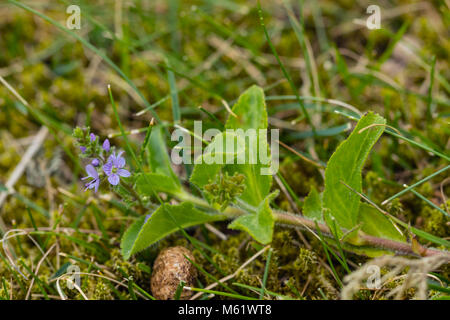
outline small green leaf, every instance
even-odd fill
[[[146,215],[139,218],[125,233],[122,239],[121,244],[122,254],[126,260],[132,255],[146,248],[159,240],[176,231],[180,228],[184,228],[213,221],[223,220],[227,217],[220,215],[213,215],[195,209],[192,203],[186,202],[179,205],[175,205],[163,204],[146,219]]]
[[[182,190],[180,184],[176,181],[172,179],[168,179],[168,177],[162,174],[156,173],[147,173],[139,175],[136,181],[136,186],[139,193],[145,195],[149,196],[154,194],[154,192],[163,192],[172,194],[176,194]]]
[[[361,172],[365,161],[370,151],[375,143],[384,131],[385,119],[378,115],[370,112],[360,119],[356,127],[350,136],[342,143],[338,147],[329,160],[325,173],[325,187],[323,199],[324,207],[329,209],[331,214],[336,220],[339,226],[344,228],[351,229],[356,226],[359,212],[360,200],[360,196],[344,185],[344,183],[361,193],[362,185],[362,179]],[[360,132],[364,127],[366,129]],[[372,125],[374,126],[366,128]]]
[[[254,239],[263,244],[267,244],[271,242],[273,233],[274,223],[274,219],[270,205],[270,201],[275,197],[276,197],[278,193],[272,193],[264,199],[258,207],[256,213],[248,214],[242,216],[234,220],[228,227],[231,229],[236,229],[248,232]]]
[[[405,237],[400,233],[389,219],[389,218],[368,204],[364,203],[361,203],[358,219],[362,224],[362,231],[368,234],[373,236],[385,238],[397,241],[405,241]]]
[[[303,208],[303,214],[307,217],[312,219],[318,222],[322,222],[324,221],[322,211],[323,203],[322,205],[322,201],[323,193],[319,194],[315,188],[316,187],[312,187],[307,197],[305,198]]]

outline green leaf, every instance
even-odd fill
[[[172,179],[168,179],[166,175],[155,173],[147,173],[139,175],[136,181],[136,186],[139,193],[145,195],[153,195],[154,192],[163,192],[173,194],[179,193],[182,189],[179,183],[178,183]]]
[[[152,130],[150,137],[149,144],[150,162],[151,172],[163,175],[172,179],[175,184],[181,185],[177,177],[174,173],[171,166],[171,162],[167,151],[165,141],[163,138],[162,127],[156,125]]]
[[[266,130],[268,125],[264,94],[263,90],[257,86],[252,86],[243,93],[233,107],[230,115],[226,123],[225,128],[230,130],[217,135],[204,151],[202,163],[197,163],[194,168],[190,181],[199,187],[202,188],[212,180],[221,170],[225,170],[232,176],[236,173],[242,173],[245,177],[245,190],[239,198],[244,201],[253,206],[258,206],[269,193],[272,181],[272,175],[262,175],[263,169],[268,170],[269,164],[264,165],[259,158],[258,148],[264,148],[267,152],[267,156],[270,157],[269,147],[266,139],[259,141],[259,130],[262,129]],[[228,161],[222,161],[222,164],[214,163],[206,164],[204,160],[207,157],[214,157],[221,160],[228,155],[231,158],[235,159],[233,164]],[[231,151],[225,150],[220,146],[230,146],[224,143],[225,139],[230,139],[234,138],[235,143],[234,147]],[[250,163],[250,154],[256,155],[256,163]],[[245,157],[245,163],[241,164],[237,160],[240,156]],[[253,129],[255,134],[255,139],[249,139]]]
[[[322,211],[322,201],[323,193],[319,194],[315,188],[316,187],[312,187],[307,197],[305,198],[303,208],[303,215],[314,220],[318,222],[322,222],[324,221]]]
[[[405,242],[405,237],[399,232],[389,218],[370,205],[365,203],[361,203],[360,210],[358,218],[359,222],[362,222],[362,231],[370,235],[378,237],[385,238],[397,241]]]
[[[344,183],[360,193],[362,188],[362,179],[361,172],[365,161],[370,151],[375,143],[384,131],[385,119],[378,115],[373,113],[369,113],[360,119],[356,127],[350,136],[342,143],[338,147],[329,160],[325,173],[325,188],[323,198],[324,207],[329,209],[330,214],[335,218],[339,226],[344,228],[351,229],[356,226],[359,212],[360,202],[360,196],[343,184]],[[361,131],[360,130],[372,125],[376,125]]]
[[[271,200],[278,195],[278,192],[271,194],[264,199],[258,207],[256,213],[247,214],[240,217],[234,220],[228,227],[231,229],[236,229],[248,232],[254,239],[263,244],[267,244],[271,242],[273,233],[274,223],[275,222],[270,205]]]
[[[146,219],[146,215],[139,218],[125,233],[122,239],[121,244],[122,254],[126,260],[132,255],[146,248],[152,244],[181,228],[185,228],[196,225],[214,221],[223,220],[227,217],[220,215],[212,215],[195,209],[192,203],[186,202],[179,205],[175,205],[163,204]]]
[[[258,133],[258,129],[267,129],[268,125],[268,120],[265,102],[264,92],[259,86],[252,86],[243,93],[239,98],[236,104],[233,106],[232,111],[236,116],[230,115],[224,128],[236,130],[241,129],[245,131],[252,129]],[[247,160],[245,164],[238,164],[225,167],[232,175],[236,172],[244,174],[246,178],[245,182],[246,187],[240,198],[244,201],[254,206],[259,205],[269,193],[272,181],[272,175],[261,175],[261,169],[268,168],[268,165],[262,165],[259,158],[256,164],[249,164]],[[253,145],[251,145],[249,139],[245,139],[246,148],[245,149],[245,158],[248,159],[251,151],[258,155],[258,148],[260,147],[268,149],[267,140],[259,142],[259,134]]]

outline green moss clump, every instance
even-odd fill
[[[90,291],[90,296],[92,296],[94,300],[114,300],[115,298],[113,294],[111,293],[111,289],[104,279],[100,279],[96,281],[95,286],[91,292]]]
[[[295,161],[291,158],[285,158],[280,165],[280,171],[289,186],[296,192],[297,196],[302,197],[306,197],[313,185],[317,190],[320,184],[321,178],[316,167],[303,161]],[[282,194],[280,196],[280,201],[286,197]]]
[[[448,237],[450,234],[450,227],[449,218],[439,211],[431,207],[425,207],[422,211],[421,215],[424,221],[423,226],[423,230],[437,236],[444,238]],[[447,206],[450,206],[450,200],[447,201]],[[443,204],[441,207],[444,210],[446,210]]]

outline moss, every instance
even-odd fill
[[[111,259],[104,264],[111,269],[115,274],[122,275],[125,273],[128,277],[132,277],[133,281],[139,285],[145,288],[149,288],[149,283],[150,279],[148,274],[144,273],[141,268],[140,269],[137,262],[135,259],[128,261],[123,260],[122,254],[118,248],[111,250]]]
[[[380,203],[391,195],[397,192],[398,188],[393,187],[385,183],[378,173],[373,171],[368,171],[365,175],[363,179],[364,183],[364,192],[368,195],[370,199],[376,203]]]
[[[306,163],[302,160],[294,161],[292,158],[286,157],[280,165],[280,171],[287,183],[296,193],[300,197],[305,197],[309,192],[313,185],[317,190],[319,187],[319,182],[321,179],[318,174],[317,168],[311,165]],[[284,199],[285,197],[282,193],[279,198]]]
[[[329,276],[325,274],[318,261],[317,253],[295,244],[298,240],[292,230],[283,228],[276,228],[271,246],[273,250],[270,262],[266,288],[270,291],[297,298],[299,293],[305,288],[304,297],[309,299],[321,297],[318,288],[331,296],[336,295],[336,291],[329,288],[336,284]],[[229,236],[227,240],[215,242],[212,246],[221,253],[212,254],[212,260],[223,273],[221,273],[204,258],[198,250],[194,250],[195,258],[207,272],[219,279],[226,275],[233,274],[241,265],[261,248],[253,245],[255,244],[244,232],[235,235]],[[239,283],[256,287],[260,287],[267,259],[268,251],[266,251],[261,259],[257,259],[240,271],[236,276],[234,281]],[[205,285],[215,282],[200,272],[200,281]],[[252,295],[251,291],[239,288],[235,289],[242,294]]]
[[[439,237],[446,238],[450,235],[450,226],[449,219],[441,212],[431,207],[425,207],[422,211],[421,215],[424,220],[423,226],[423,230]],[[447,201],[447,206],[450,206],[450,201]],[[444,205],[440,206],[445,211]]]
[[[115,298],[111,292],[110,288],[107,284],[105,280],[101,279],[96,281],[95,287],[89,296],[92,296],[94,300],[114,300]]]

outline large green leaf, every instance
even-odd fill
[[[136,221],[125,233],[122,239],[121,244],[122,254],[126,260],[132,255],[146,248],[159,240],[176,231],[180,228],[184,228],[213,221],[223,220],[227,217],[220,215],[212,215],[195,209],[192,203],[185,202],[179,205],[175,205],[163,204],[149,216],[143,216]]]
[[[232,111],[236,116],[230,115],[226,123],[225,128],[235,130],[241,129],[246,131],[250,129],[256,130],[256,134],[261,129],[267,129],[268,125],[268,120],[265,102],[264,92],[259,86],[252,86],[243,93],[239,98],[236,104],[233,106]],[[263,168],[267,168],[270,166],[261,164],[259,157],[256,164],[238,164],[229,166],[226,168],[232,175],[236,172],[244,174],[246,178],[245,181],[246,187],[240,198],[253,206],[259,205],[269,193],[272,181],[272,176],[261,174]],[[248,160],[250,152],[256,152],[258,155],[258,147],[268,149],[267,140],[259,141],[259,134],[253,146],[253,149],[248,138],[246,141],[245,156]]]
[[[272,193],[264,199],[258,207],[256,213],[252,213],[244,215],[234,220],[229,226],[230,229],[236,229],[248,232],[254,239],[263,244],[271,243],[273,234],[274,222],[275,222],[270,205],[270,201],[278,194],[276,193]]]
[[[375,143],[380,137],[384,130],[385,119],[378,115],[370,112],[360,119],[356,127],[349,137],[343,142],[338,147],[328,162],[325,174],[325,187],[323,199],[324,207],[329,209],[329,213],[335,218],[339,226],[344,228],[351,229],[356,226],[360,204],[360,196],[346,186],[348,186],[361,193],[362,185],[362,179],[361,172],[365,161],[370,151]],[[371,127],[359,132],[368,126],[372,126]]]
[[[232,112],[227,121],[225,127],[227,131],[217,135],[204,151],[203,158],[210,156],[226,157],[227,153],[223,149],[218,151],[217,147],[218,143],[222,139],[233,137],[235,138],[235,147],[233,154],[235,160],[233,164],[224,164],[210,163],[212,164],[199,163],[195,165],[190,181],[201,188],[212,181],[221,170],[227,171],[231,176],[238,172],[245,176],[245,188],[240,199],[255,207],[259,205],[268,194],[270,190],[272,180],[272,176],[262,174],[262,169],[268,169],[270,164],[262,164],[259,155],[259,148],[264,148],[267,152],[268,158],[271,154],[267,143],[267,139],[259,140],[259,130],[262,129],[266,130],[268,125],[264,94],[263,90],[260,87],[252,86],[243,93],[233,107]],[[250,163],[250,154],[256,155],[256,163]],[[254,140],[248,139],[251,134],[254,129]],[[238,163],[238,158],[245,159],[245,163]]]
[[[360,209],[358,217],[358,223],[362,223],[362,231],[370,235],[389,239],[399,241],[405,241],[405,237],[401,234],[389,219],[389,218],[384,215],[373,207],[365,203],[361,203]]]

